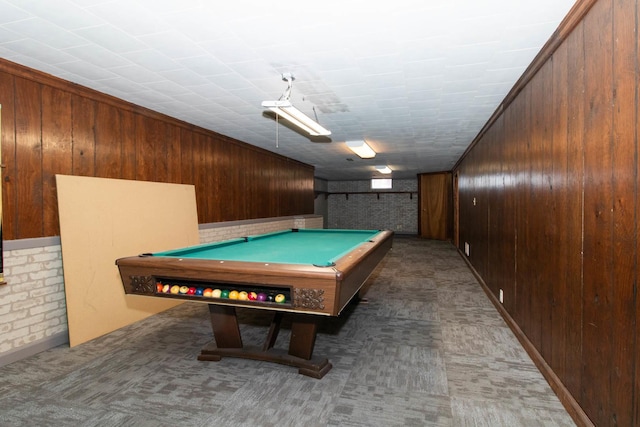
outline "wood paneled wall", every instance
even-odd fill
[[[460,250],[467,241],[471,247],[469,262],[575,419],[581,424],[604,426],[640,426],[640,302],[637,296],[638,272],[638,63],[638,0],[596,0],[578,2],[544,54],[516,87],[455,168],[458,180]],[[500,306],[497,297],[503,289],[505,302]]]
[[[8,240],[59,235],[55,174],[63,174],[189,184],[195,184],[199,223],[204,223],[314,213],[314,172],[313,167],[188,124],[0,59],[0,103],[2,107],[2,163],[4,223],[4,239]],[[156,206],[149,209],[177,208]]]

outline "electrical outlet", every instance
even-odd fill
[[[470,256],[470,246],[468,242],[465,242],[464,251],[466,256]]]
[[[499,289],[499,301],[500,303],[504,303],[504,293],[502,289]]]

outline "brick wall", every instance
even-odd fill
[[[263,234],[286,229],[297,228],[322,228],[324,218],[312,216],[300,216],[280,219],[266,222],[262,220],[248,221],[239,221],[224,223],[214,223],[201,226],[200,231],[200,239],[201,243],[207,243],[252,235]]]
[[[418,234],[418,214],[417,179],[415,180],[394,180],[391,190],[380,190],[380,197],[370,189],[370,181],[329,181],[328,186],[328,192],[371,192],[370,194],[349,194],[348,198],[344,195],[329,195],[328,200],[328,209],[327,228],[366,229],[388,229],[401,234]],[[393,191],[412,191],[416,192],[411,198],[409,194],[394,194]],[[386,195],[385,191],[390,191]]]
[[[58,238],[58,245],[4,251],[4,277],[8,284],[0,287],[0,354],[2,354],[46,338],[67,333],[67,325],[61,250]]]
[[[59,237],[37,239],[29,239],[5,242],[4,259],[4,277],[8,284],[0,286],[0,366],[4,365],[39,352],[68,342],[68,331],[63,274],[62,254]],[[323,220],[321,216],[288,217],[200,225],[200,242],[205,243],[293,228],[322,228]]]

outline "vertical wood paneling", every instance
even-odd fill
[[[573,248],[573,253],[580,253],[579,246],[569,247],[571,225],[568,220],[571,214],[571,208],[577,208],[568,204],[571,194],[568,190],[568,176],[570,172],[567,166],[568,160],[568,123],[569,119],[568,96],[568,53],[566,44],[559,47],[553,56],[553,64],[551,113],[554,118],[552,130],[552,146],[550,158],[552,171],[551,178],[551,185],[553,192],[553,219],[549,221],[553,234],[553,251],[547,259],[552,270],[551,300],[549,313],[550,317],[551,327],[548,333],[549,354],[546,360],[559,377],[566,377],[567,330],[569,326],[565,321],[568,315],[567,310],[567,302],[572,300],[572,295],[568,294],[568,262]]]
[[[638,295],[640,278],[638,269],[640,265],[640,250],[638,250],[638,240],[637,235],[639,231],[638,221],[640,220],[640,204],[638,200],[640,188],[640,171],[638,165],[640,158],[640,125],[636,119],[635,124],[635,141],[636,165],[635,188],[636,193],[635,200],[636,205],[635,222],[636,245],[635,270],[635,311],[636,315],[635,319],[634,372],[635,370],[633,390],[633,405],[632,410],[633,416],[632,420],[636,425],[640,423],[640,322],[640,295]],[[640,115],[640,89],[636,84],[635,91],[635,100],[634,104],[636,116]],[[640,42],[636,38],[635,55],[636,65],[635,69],[640,68]],[[640,22],[640,6],[636,0],[635,5],[635,12],[629,14],[635,17],[636,23]],[[634,33],[638,34],[639,29],[636,27]]]
[[[503,307],[512,317],[516,318],[516,279],[517,267],[516,263],[517,255],[517,224],[516,220],[517,204],[517,193],[519,174],[517,166],[520,131],[518,116],[519,112],[519,98],[504,111],[502,127],[504,131],[504,159],[502,169],[505,186],[504,192],[501,194],[504,205],[504,222],[505,232],[504,239],[505,251],[504,270],[499,273],[503,279],[502,283],[504,295]]]
[[[95,141],[95,175],[100,177],[111,178],[121,178],[122,154],[122,131],[119,113],[115,107],[102,103],[98,103],[96,108]]]
[[[72,137],[73,151],[72,155],[73,159],[73,174],[83,176],[95,176],[95,132],[96,110],[96,102],[73,94],[72,99],[72,114],[73,122]]]
[[[489,188],[500,188],[501,195],[491,194],[489,200],[490,224],[501,205],[515,216],[515,305],[509,303],[509,288],[505,290],[505,309],[590,419],[597,425],[638,425],[639,421],[638,385],[640,381],[637,333],[638,316],[637,285],[638,155],[638,77],[637,2],[633,0],[601,0],[596,2],[563,43],[504,109],[502,126],[495,120],[492,128],[503,129],[503,151],[489,147],[499,140],[489,130],[474,145],[459,165],[460,182],[482,181],[494,162],[502,162],[504,187],[490,183]],[[466,235],[481,238],[483,225],[460,219],[469,228]],[[499,250],[493,239],[505,239],[494,226],[490,226],[489,252]],[[515,188],[515,205],[509,208],[510,188]],[[495,281],[499,273],[489,270],[488,282]],[[479,258],[473,258],[474,268],[481,273],[485,265],[475,263]],[[509,270],[492,261],[491,268]],[[515,185],[507,185],[515,177]],[[495,293],[491,283],[486,284]]]
[[[584,152],[583,148],[585,113],[585,67],[583,27],[581,23],[567,39],[568,61],[567,101],[569,110],[566,168],[566,201],[568,214],[563,223],[566,231],[568,252],[565,264],[567,270],[565,284],[567,298],[563,305],[566,317],[557,320],[553,323],[563,323],[567,329],[565,363],[566,374],[562,379],[568,390],[577,398],[581,395],[582,380],[583,312],[582,308],[583,292],[582,280],[583,250],[583,201]]]
[[[503,121],[495,120],[475,142],[458,165],[461,205],[461,231],[476,249],[482,247],[484,224],[469,220],[477,217],[468,200],[476,190],[473,186],[486,186],[499,193],[488,196],[490,269],[486,272],[482,256],[471,257],[470,261],[493,293],[502,269],[505,276],[515,273],[515,304],[510,303],[510,288],[505,284],[505,309],[535,351],[534,357],[547,362],[553,371],[548,377],[559,390],[564,403],[573,406],[565,391],[581,406],[579,411],[572,406],[571,413],[582,420],[585,414],[597,426],[640,425],[640,347],[638,343],[640,303],[637,296],[638,240],[638,112],[638,23],[640,19],[636,0],[600,0],[591,3],[554,54],[539,65],[499,114]],[[510,244],[516,262],[510,268],[495,261],[495,252],[501,251],[495,239],[511,240],[492,224],[503,206],[506,216],[515,218],[515,241]],[[501,162],[504,186],[491,179],[495,162]],[[493,132],[504,134],[502,142]],[[502,150],[491,146],[503,142]]]
[[[613,206],[612,117],[612,13],[610,0],[596,3],[585,19],[585,65],[585,89],[587,96],[584,148],[585,164],[584,213],[584,239],[584,329],[583,362],[583,377],[582,400],[584,409],[596,425],[610,425],[611,374],[612,342],[611,332],[612,322],[613,249],[612,245],[613,229]]]
[[[155,120],[139,114],[135,116],[135,134],[136,180],[149,181],[153,181],[155,177],[156,160],[155,155],[155,148],[154,141],[156,137]]]
[[[490,207],[488,203],[487,188],[487,178],[490,162],[482,161],[482,159],[486,159],[490,144],[490,141],[485,134],[486,144],[482,144],[482,148],[479,150],[478,155],[480,160],[477,165],[476,181],[474,185],[474,196],[476,197],[475,214],[475,221],[482,227],[477,227],[473,247],[473,258],[482,275],[487,275],[489,258],[488,249],[489,239],[488,234]]]
[[[229,204],[223,202],[229,197],[229,193],[235,189],[229,187],[228,183],[232,182],[231,179],[231,154],[229,149],[222,149],[222,143],[218,141],[209,140],[207,144],[210,150],[210,159],[212,178],[208,191],[210,204],[218,206],[218,220],[224,221],[233,218],[232,212],[233,207]]]
[[[194,135],[192,131],[185,129],[180,129],[180,143],[181,161],[180,168],[181,184],[194,184],[194,162],[193,158],[195,152],[193,143]]]
[[[243,189],[243,196],[234,204],[235,210],[233,217],[239,219],[245,219],[250,218],[248,206],[248,194],[245,192],[249,184],[247,177],[248,177],[249,160],[250,154],[245,152],[247,150],[235,144],[230,144],[232,158],[234,159],[231,166],[232,172],[232,182],[237,183],[235,188]],[[233,164],[237,164],[234,168]]]
[[[546,289],[548,285],[546,274],[547,264],[540,266],[536,258],[545,253],[543,249],[546,243],[546,221],[539,221],[545,216],[549,217],[553,214],[547,210],[546,197],[548,193],[545,151],[548,142],[546,133],[545,114],[545,99],[549,98],[550,92],[546,85],[547,81],[545,78],[550,65],[545,64],[537,75],[533,77],[530,85],[529,100],[530,116],[528,162],[528,193],[524,196],[527,207],[523,213],[526,217],[526,233],[527,241],[523,242],[528,251],[526,276],[527,280],[522,282],[525,294],[529,295],[528,302],[527,336],[545,358],[546,347],[543,340],[543,318],[546,313],[549,301],[546,301]],[[552,254],[545,254],[551,262]],[[553,247],[546,250],[553,251]]]
[[[208,135],[202,138],[204,158],[204,169],[201,173],[203,186],[199,191],[204,191],[205,193],[201,199],[205,199],[206,212],[215,212],[214,221],[223,221],[227,220],[224,213],[225,208],[224,205],[220,205],[220,201],[219,186],[224,185],[220,182],[221,172],[217,165],[216,159],[217,149],[215,141]]]
[[[136,124],[135,115],[128,111],[120,110],[120,117],[122,130],[120,133],[122,154],[121,157],[121,173],[120,178],[125,179],[134,180],[136,176],[137,155],[136,150]]]
[[[516,107],[520,110],[518,114],[519,126],[521,134],[517,142],[518,146],[518,157],[517,172],[518,176],[517,187],[516,224],[517,233],[516,262],[516,308],[515,312],[516,320],[525,334],[530,337],[531,297],[528,292],[531,289],[529,283],[536,283],[535,274],[534,257],[532,245],[534,237],[530,234],[535,231],[529,227],[529,213],[531,209],[531,200],[527,197],[531,192],[531,166],[530,161],[531,157],[530,128],[530,103],[531,89],[529,85],[520,93]]]
[[[182,153],[181,149],[180,136],[181,135],[180,128],[170,124],[166,126],[165,134],[167,139],[167,147],[166,145],[168,159],[167,164],[167,175],[166,180],[170,183],[179,183],[182,181],[181,174]]]
[[[169,172],[169,142],[167,136],[166,124],[158,120],[147,120],[147,125],[146,140],[144,145],[152,154],[146,156],[153,158],[152,167],[149,176],[150,180],[161,182],[168,182]]]
[[[4,68],[0,73],[0,102],[3,106],[3,163],[4,239],[13,239],[58,234],[56,193],[52,178],[55,173],[195,184],[199,223],[313,213],[313,168],[231,139],[140,108],[131,109],[129,103],[120,105],[111,98],[80,88],[48,77],[45,84],[41,84],[42,76],[18,65],[7,63],[0,59]]]
[[[638,154],[636,150],[636,121],[638,116],[636,82],[637,65],[636,54],[637,34],[635,34],[635,14],[635,0],[613,0],[613,91],[614,95],[612,160],[613,180],[612,184],[613,210],[613,266],[611,305],[612,315],[612,329],[618,333],[611,334],[612,343],[611,378],[611,405],[609,419],[612,425],[633,425],[632,414],[628,409],[633,406],[633,394],[627,391],[633,390],[634,359],[636,340],[635,331],[631,326],[635,321],[635,288],[637,281],[636,263],[637,255],[637,234],[636,230],[637,212],[637,193],[636,182]]]
[[[206,163],[207,159],[206,152],[205,153],[206,145],[205,136],[201,134],[194,134],[193,139],[194,156],[193,157],[193,174],[194,181],[193,183],[198,190],[196,192],[196,201],[198,208],[198,219],[200,223],[207,222],[206,214],[209,208],[207,205],[207,194],[209,191],[209,187],[207,184],[207,171],[210,166]]]
[[[534,126],[539,130],[539,140],[537,156],[540,177],[539,188],[537,192],[540,196],[536,211],[538,218],[551,218],[547,221],[541,221],[543,227],[536,250],[537,254],[546,254],[546,261],[541,271],[538,307],[539,313],[535,320],[540,326],[541,354],[546,360],[550,360],[552,340],[551,307],[553,295],[553,287],[557,280],[559,256],[557,244],[557,232],[556,228],[559,218],[555,209],[554,199],[556,190],[553,185],[553,159],[549,157],[549,153],[553,152],[553,123],[559,118],[553,114],[553,56],[550,61],[544,64],[537,74],[541,79],[541,93],[537,96]]]
[[[500,284],[499,274],[500,264],[501,240],[499,239],[501,224],[496,223],[500,220],[502,213],[502,205],[497,199],[499,193],[498,191],[499,163],[491,160],[501,158],[501,147],[499,143],[499,135],[497,123],[489,129],[485,135],[487,148],[485,151],[484,160],[487,166],[485,173],[486,177],[486,191],[488,215],[487,246],[487,285],[494,295],[498,295]]]
[[[15,112],[14,77],[8,74],[0,72],[0,101],[2,118],[1,125],[1,141],[2,145],[1,154],[2,158],[0,162],[2,171],[1,176],[3,212],[2,218],[3,224],[3,239],[7,240],[17,235],[17,226],[18,222],[17,213],[17,209],[11,209],[10,206],[17,206],[17,190],[16,186],[17,178],[16,151],[15,128]]]
[[[31,238],[43,235],[43,194],[42,177],[41,106],[41,88],[39,84],[20,78],[16,78],[15,82],[16,164],[21,166],[17,169],[16,184],[16,206],[21,214],[32,219],[28,222],[20,221],[17,228],[17,238]]]
[[[59,235],[58,203],[55,182],[55,174],[71,174],[73,166],[72,161],[72,118],[71,97],[69,93],[46,86],[42,90],[42,143],[43,159],[42,163],[43,173],[42,181],[43,191],[43,216],[44,220],[43,231],[45,235]]]

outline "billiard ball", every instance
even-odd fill
[[[211,297],[212,295],[213,290],[210,288],[208,288],[204,290],[202,294],[205,297]]]
[[[248,293],[245,291],[240,291],[238,294],[238,299],[241,300],[248,300]]]
[[[173,285],[172,287],[171,285],[170,292],[172,294],[176,294],[180,293],[180,286],[178,285]]]
[[[285,295],[281,294],[277,294],[274,299],[276,303],[284,303],[285,301]]]
[[[196,288],[194,287],[189,287],[187,293],[189,295],[195,295],[196,291]]]
[[[267,297],[267,295],[266,294],[261,292],[257,294],[257,301],[266,301]]]
[[[247,297],[248,297],[249,300],[253,301],[257,300],[257,293],[255,292],[249,292]]]
[[[195,295],[199,296],[203,296],[203,292],[204,292],[203,288],[196,288]]]
[[[215,289],[211,292],[211,296],[214,298],[221,298],[222,296],[222,291],[219,289]],[[226,297],[228,297],[228,292],[227,295]]]
[[[187,294],[189,290],[189,287],[184,285],[179,287],[179,293],[182,294]]]
[[[266,297],[266,301],[269,302],[273,302],[274,300],[274,295],[272,294],[268,294]]]
[[[162,292],[162,291],[164,287],[165,286],[161,283],[159,281],[156,285],[156,292]]]
[[[162,292],[165,293],[170,293],[171,286],[167,284],[163,286]]]
[[[233,290],[229,292],[228,298],[231,299],[237,300],[239,297],[239,292],[237,290]]]
[[[229,290],[225,290],[227,289],[223,290],[222,289],[220,297],[223,298],[229,298],[229,292],[230,294]]]

